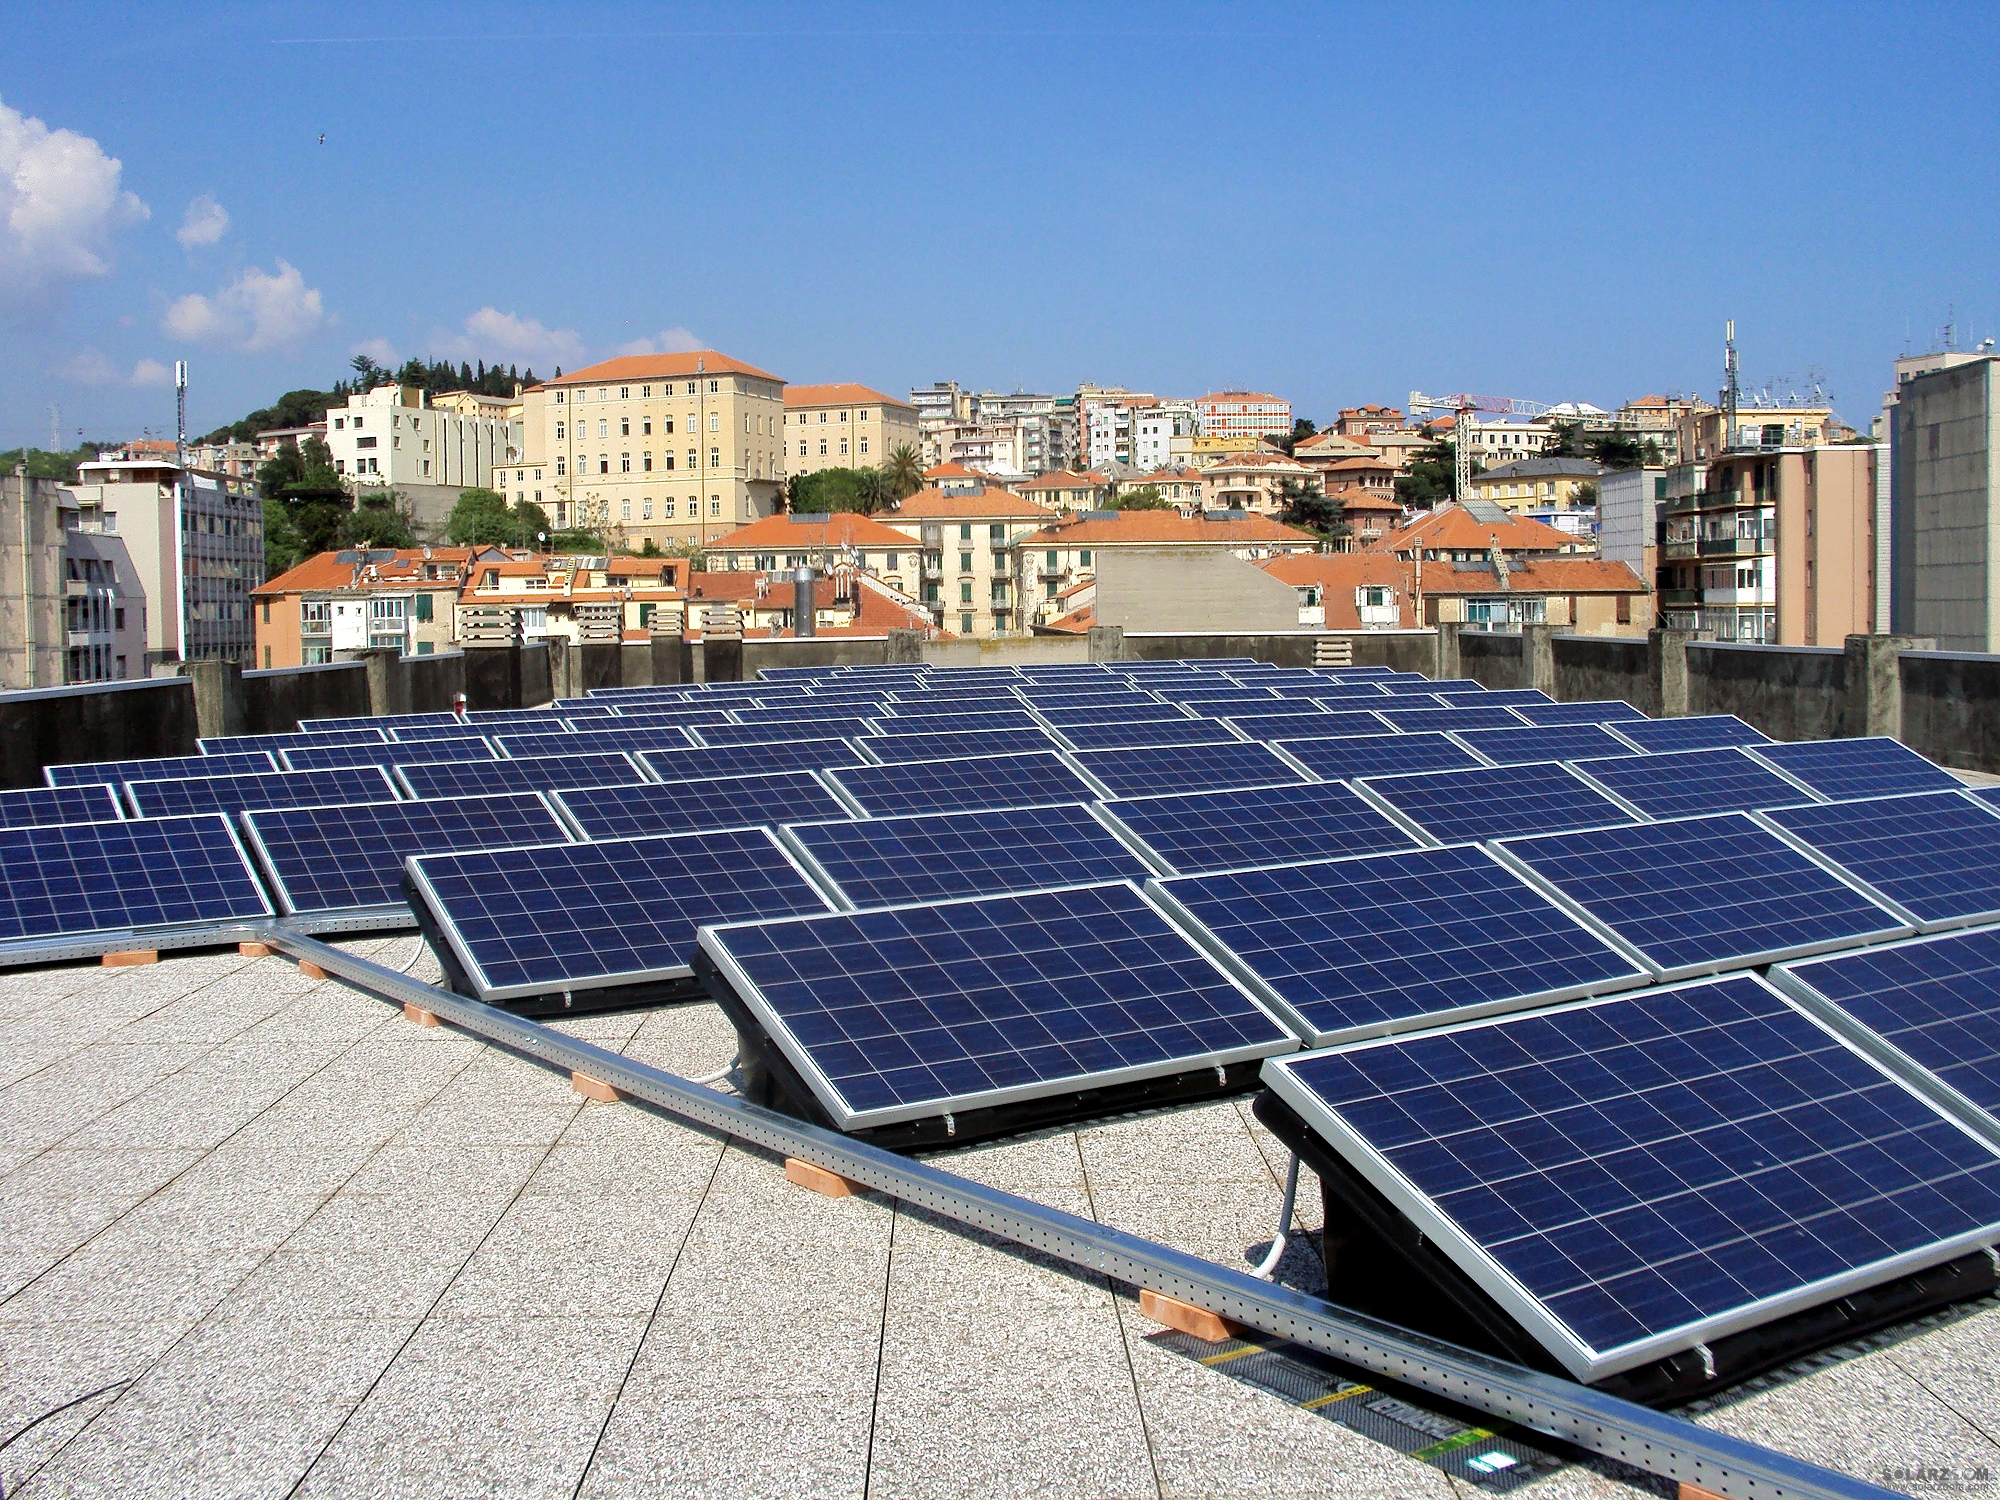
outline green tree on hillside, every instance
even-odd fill
[[[1327,494],[1318,482],[1288,477],[1281,480],[1277,496],[1278,518],[1282,523],[1312,532],[1326,542],[1338,541],[1350,534],[1350,528],[1344,519],[1344,502]]]
[[[352,511],[342,520],[337,536],[342,547],[377,548],[411,548],[417,546],[411,510],[392,489],[359,495]]]
[[[504,496],[488,488],[473,487],[464,490],[450,512],[446,525],[446,538],[454,544],[468,546],[488,545],[533,549],[540,545],[537,537],[550,531],[549,519],[543,508],[531,502],[520,502],[510,507]]]
[[[1418,451],[1405,473],[1396,477],[1394,484],[1396,500],[1407,508],[1430,510],[1456,498],[1455,449],[1451,441],[1443,441]],[[1483,473],[1483,466],[1475,462],[1472,473]]]
[[[1146,484],[1114,497],[1109,503],[1109,509],[1134,511],[1149,510],[1172,510],[1176,508],[1174,503],[1162,496],[1156,484]]]

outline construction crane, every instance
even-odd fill
[[[1547,404],[1519,398],[1508,398],[1462,393],[1439,397],[1428,396],[1418,391],[1410,391],[1406,410],[1410,412],[1450,412],[1459,419],[1454,428],[1455,480],[1454,497],[1462,501],[1470,495],[1471,473],[1471,452],[1469,443],[1463,439],[1464,418],[1474,413],[1543,417],[1570,418],[1589,421],[1595,426],[1636,427],[1638,422],[1632,417],[1583,408],[1575,403]]]

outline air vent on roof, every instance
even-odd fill
[[[820,512],[818,513],[791,513],[790,519],[796,524],[810,524],[823,525],[830,524],[832,513]]]

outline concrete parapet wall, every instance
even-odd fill
[[[292,733],[303,720],[363,716],[371,713],[366,665],[358,661],[281,669],[243,671],[241,676],[242,734]]]
[[[1126,631],[1123,638],[1125,660],[1250,658],[1284,667],[1311,667],[1317,642],[1325,632],[1304,629],[1295,631],[1230,634],[1139,633]]]
[[[74,761],[189,755],[197,753],[197,718],[193,683],[187,678],[159,678],[0,694],[0,787],[44,785],[44,765]]]
[[[886,636],[815,636],[809,637],[760,638],[746,639],[743,644],[744,677],[753,679],[765,669],[780,667],[818,667],[848,665],[879,665],[891,660]]]
[[[1505,690],[1530,686],[1524,636],[1518,634],[1477,630],[1461,630],[1457,636],[1460,674],[1490,689]]]
[[[1904,651],[1898,659],[1901,694],[1901,739],[1911,747],[1941,764],[2000,775],[2000,656],[1938,651]]]
[[[1793,647],[1698,641],[1687,644],[1687,712],[1694,714],[1734,714],[1775,739],[1788,741],[1833,738],[1846,734],[1847,654],[1841,647]]]
[[[1551,642],[1556,682],[1552,696],[1562,701],[1622,700],[1644,710],[1656,691],[1652,681],[1648,644],[1644,639],[1617,637],[1560,635]]]

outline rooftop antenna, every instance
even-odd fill
[[[1738,360],[1735,339],[1734,319],[1726,320],[1725,333],[1725,387],[1722,393],[1725,425],[1722,446],[1726,449],[1734,445],[1740,394],[1738,380]]]
[[[177,360],[175,366],[176,402],[176,466],[186,468],[186,440],[185,403],[187,384],[187,364],[185,360]]]
[[[1947,320],[1941,330],[1941,350],[1946,352],[1954,351],[1956,335],[1955,301],[1948,303]]]
[[[51,443],[50,448],[51,453],[60,451],[60,418],[59,407],[53,403],[49,406]]]

